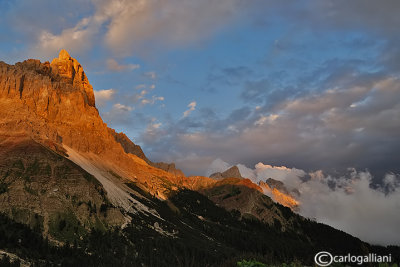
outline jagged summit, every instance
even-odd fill
[[[76,59],[72,58],[66,50],[62,49],[59,54],[59,57],[53,59],[50,65],[54,73],[59,75],[64,78],[75,86],[83,89],[87,99],[88,105],[95,106],[95,101],[93,89],[89,82],[81,65]]]
[[[66,60],[71,58],[70,54],[64,49],[61,49],[59,53],[59,55],[58,59],[62,60]]]
[[[231,178],[243,178],[240,172],[238,167],[236,166],[232,166],[232,167],[221,173],[221,172],[214,173],[210,175],[210,178],[216,179]]]

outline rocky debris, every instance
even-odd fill
[[[231,178],[243,178],[241,175],[241,174],[238,167],[237,166],[233,166],[227,170],[221,173],[221,172],[214,173],[210,175],[210,178],[216,179]]]

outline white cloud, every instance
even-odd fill
[[[297,188],[299,185],[300,181],[299,177],[304,177],[306,174],[306,172],[300,169],[292,168],[288,168],[284,166],[273,166],[259,162],[255,166],[256,182],[262,180],[264,181],[269,178],[273,178],[283,182],[287,185],[289,190]]]
[[[112,13],[105,38],[107,45],[112,49],[120,53],[125,53],[138,47],[145,48],[143,44],[148,41],[152,41],[156,43],[162,43],[165,45],[178,45],[192,43],[206,38],[225,25],[230,22],[238,10],[239,1],[231,0],[212,1],[212,0],[182,2],[177,0],[165,1],[146,0],[136,1],[127,1],[110,2],[106,1],[100,1],[99,10],[106,10],[110,8],[116,11]],[[200,17],[198,14],[204,14]]]
[[[219,172],[223,172],[232,167],[231,165],[224,161],[219,158],[218,158],[214,160],[209,166],[206,173],[206,176],[209,176],[214,173]]]
[[[190,113],[195,110],[197,103],[196,101],[191,101],[193,102],[189,103],[187,107],[189,107],[189,109],[185,111],[184,110],[183,116],[184,118],[188,116],[189,116]]]
[[[134,108],[130,106],[125,105],[118,103],[117,103],[113,105],[113,109],[118,112],[129,112],[133,110]]]
[[[275,114],[271,114],[267,116],[263,115],[261,115],[259,119],[253,124],[255,125],[264,125],[266,123],[273,123],[277,118],[278,120],[279,115]]]
[[[164,97],[160,96],[152,96],[152,98],[148,99],[143,99],[141,100],[141,104],[144,105],[150,104],[152,105],[156,103],[158,101],[164,101]]]
[[[107,68],[110,70],[115,71],[119,71],[134,70],[140,68],[140,65],[138,64],[128,64],[124,65],[120,64],[114,59],[108,59],[107,62]]]
[[[151,123],[148,123],[145,133],[146,138],[150,139],[151,140],[156,140],[162,133],[163,132],[161,128],[162,124],[161,122],[157,122],[157,120],[156,118],[152,118],[150,122]]]
[[[116,92],[116,90],[112,89],[108,89],[106,90],[102,90],[98,91],[94,90],[94,93],[97,107],[98,106],[104,106],[107,101],[111,100],[114,96]]]
[[[144,84],[140,84],[136,86],[135,89],[137,90],[141,89],[146,88],[146,85]]]
[[[386,194],[380,188],[376,189],[371,189],[372,175],[368,172],[360,172],[354,171],[345,177],[340,178],[327,176],[319,177],[319,179],[313,179],[300,185],[299,191],[301,192],[300,201],[300,213],[305,216],[311,218],[315,218],[319,221],[327,224],[356,236],[365,241],[375,244],[387,245],[391,244],[400,245],[400,233],[397,228],[400,223],[400,188],[398,187],[390,193]],[[329,181],[338,185],[333,189],[328,185]]]

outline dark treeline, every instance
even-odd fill
[[[183,190],[168,200],[179,209],[172,209],[168,203],[153,199],[148,204],[158,212],[163,219],[141,213],[131,214],[132,222],[123,230],[111,229],[104,231],[93,230],[82,240],[73,240],[60,247],[54,245],[37,232],[22,224],[15,222],[0,214],[0,249],[16,254],[37,266],[202,266],[237,266],[236,263],[242,259],[253,259],[270,264],[292,263],[296,262],[302,265],[313,265],[313,258],[316,252],[326,250],[334,254],[352,253],[354,255],[360,255],[372,252],[383,254],[391,253],[394,260],[399,263],[400,255],[399,247],[387,247],[371,246],[339,230],[302,218],[283,206],[279,206],[283,213],[294,221],[296,226],[283,232],[279,223],[270,226],[255,220],[240,219],[238,211],[229,212],[217,206],[207,198],[195,191]],[[0,261],[0,266],[10,266],[7,260]]]

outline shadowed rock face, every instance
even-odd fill
[[[218,172],[210,175],[210,178],[216,179],[231,178],[243,178],[241,175],[239,170],[237,166],[233,166],[227,170],[221,173],[222,172]]]
[[[76,230],[79,238],[87,233],[93,227],[107,227],[123,225],[125,218],[118,208],[112,207],[106,197],[106,193],[103,187],[95,178],[67,159],[44,146],[24,136],[10,136],[0,135],[0,211],[16,221],[27,224],[33,228],[39,229],[48,237],[62,241],[70,237],[72,228]],[[59,223],[64,220],[66,224],[65,228],[59,230]]]
[[[150,164],[151,161],[147,158],[142,149],[139,145],[134,144],[124,133],[118,133],[113,129],[109,128],[109,130],[112,135],[115,139],[122,147],[126,153],[129,153],[135,155],[140,158],[144,160],[146,163]]]

